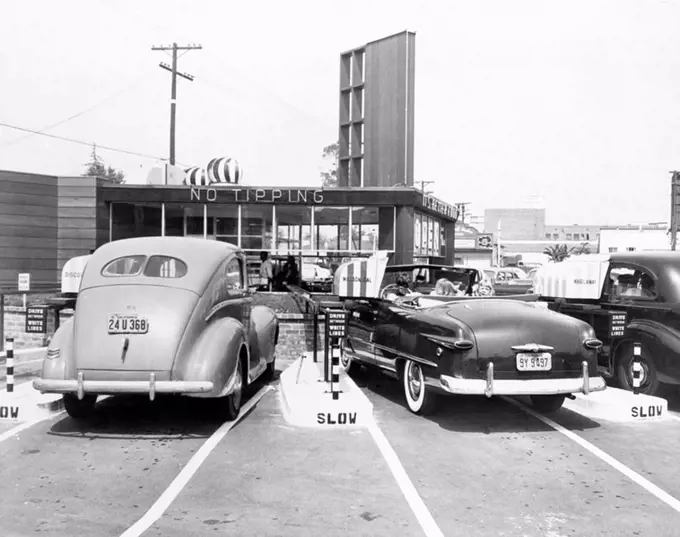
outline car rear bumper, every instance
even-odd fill
[[[106,395],[127,394],[148,394],[150,399],[154,400],[156,393],[171,394],[197,394],[211,392],[214,388],[214,383],[209,381],[156,381],[154,373],[149,373],[149,381],[120,381],[84,380],[83,374],[79,372],[77,380],[64,380],[36,379],[33,383],[34,388],[43,393],[76,393],[81,400],[86,393]]]
[[[495,395],[550,395],[580,393],[587,394],[591,392],[605,390],[606,386],[605,380],[601,376],[590,377],[588,373],[588,365],[585,360],[582,364],[582,377],[572,378],[540,379],[494,379],[493,362],[488,365],[486,372],[486,379],[462,379],[444,375],[440,375],[440,385],[443,390],[452,394],[469,395],[484,395],[488,397]]]

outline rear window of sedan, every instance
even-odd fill
[[[179,259],[170,256],[154,255],[148,257],[144,255],[133,255],[115,259],[108,263],[102,270],[102,275],[108,277],[133,276],[137,276],[142,273],[147,277],[158,278],[180,278],[186,275],[188,271],[187,265]]]

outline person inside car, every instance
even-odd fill
[[[436,282],[435,289],[431,293],[431,295],[440,296],[458,296],[458,291],[452,282],[445,278],[441,278]]]
[[[410,279],[407,274],[401,273],[396,280],[395,285],[391,287],[384,297],[388,300],[395,302],[399,301],[400,302],[407,297],[409,298],[419,296],[422,294],[415,292],[410,289]]]

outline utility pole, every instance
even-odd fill
[[[179,76],[193,82],[194,77],[186,73],[177,72],[178,50],[201,50],[203,46],[194,44],[183,46],[178,46],[176,42],[171,45],[167,46],[153,46],[152,51],[172,51],[172,65],[170,66],[162,62],[160,63],[160,67],[172,73],[171,92],[170,138],[170,165],[175,165],[175,141],[176,119],[176,102],[177,76]]]
[[[434,183],[434,181],[426,181],[422,180],[424,181],[416,181],[416,183],[420,183],[420,188],[422,193],[423,192],[425,194],[429,194],[429,192],[426,192],[425,189],[425,185]]]
[[[461,223],[465,223],[466,213],[466,207],[472,203],[469,202],[460,202],[455,204],[458,209],[459,213],[459,220]]]

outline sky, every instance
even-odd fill
[[[227,156],[240,161],[244,184],[256,186],[314,186],[320,184],[321,149],[338,138],[340,53],[404,30],[416,31],[415,131],[415,181],[433,181],[434,194],[449,203],[468,202],[468,211],[481,216],[485,208],[545,206],[548,224],[608,225],[670,221],[670,170],[680,169],[680,0],[345,0],[234,1],[180,0],[23,0],[5,5],[0,23],[0,63],[3,67],[0,106],[0,123],[84,142],[74,143],[0,126],[0,169],[57,175],[80,175],[96,142],[104,162],[125,172],[129,183],[143,183],[151,167],[169,155],[170,73],[158,67],[160,62],[171,63],[168,53],[150,50],[153,45],[197,43],[204,49],[183,53],[177,68],[196,77],[193,82],[178,79],[177,122],[177,163],[188,166],[205,166],[212,157]],[[103,147],[138,153],[143,157],[112,151]]]

